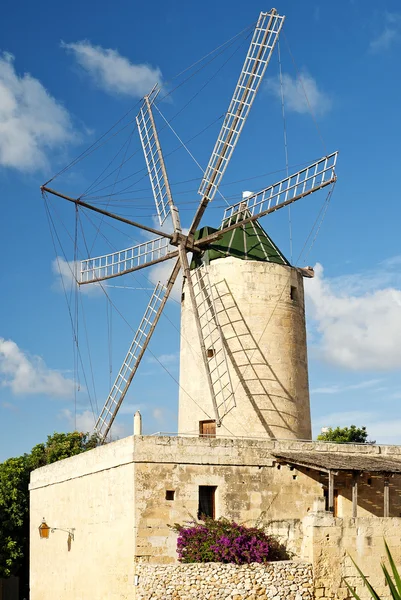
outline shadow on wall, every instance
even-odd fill
[[[271,438],[277,437],[272,430],[272,426],[283,430],[283,437],[287,437],[286,433],[297,434],[289,422],[295,418],[296,410],[292,413],[283,411],[283,405],[278,406],[275,397],[295,406],[296,400],[282,383],[265,356],[247,324],[226,281],[226,279],[212,285],[213,289],[214,307],[210,307],[213,312],[215,306],[215,320],[220,324],[223,336],[223,342],[229,359],[234,369],[245,394],[264,429]],[[270,391],[272,386],[276,387],[279,391],[273,396]],[[267,406],[266,397],[271,405]]]
[[[384,474],[373,474],[365,473],[357,475],[358,488],[357,503],[359,508],[377,517],[384,517]],[[395,477],[393,478],[389,477],[389,517],[401,517],[401,478]],[[334,479],[334,484],[338,491],[338,495],[347,500],[348,508],[348,515],[342,515],[339,510],[337,516],[350,516],[352,503],[352,476],[348,474]],[[364,516],[364,515],[358,512],[358,516]]]

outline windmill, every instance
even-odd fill
[[[42,191],[51,193],[84,207],[154,234],[156,238],[119,251],[81,261],[79,285],[87,285],[107,280],[172,259],[174,264],[166,286],[159,282],[155,287],[135,335],[95,426],[103,444],[139,366],[180,271],[184,274],[183,309],[189,306],[189,335],[196,346],[195,354],[201,361],[202,411],[209,418],[203,421],[222,427],[225,420],[231,418],[238,403],[237,390],[240,382],[254,407],[250,419],[259,418],[267,434],[274,437],[277,433],[267,422],[255,400],[258,393],[250,390],[251,385],[244,374],[243,366],[257,374],[253,379],[264,379],[256,372],[251,355],[262,353],[252,330],[238,333],[227,315],[236,311],[244,319],[235,296],[225,278],[213,272],[214,263],[210,264],[211,253],[217,252],[219,256],[233,256],[231,251],[237,238],[253,240],[252,247],[240,250],[249,263],[264,261],[269,266],[280,267],[288,280],[303,276],[289,264],[259,224],[259,219],[335,182],[337,152],[323,157],[299,171],[227,208],[219,230],[199,229],[202,217],[218,190],[258,91],[284,22],[284,18],[274,9],[259,16],[241,72],[219,134],[199,188],[201,199],[187,233],[183,234],[178,207],[174,203],[153,114],[153,106],[159,90],[156,86],[144,99],[136,119],[154,198],[160,227],[170,215],[174,231],[168,233],[143,225],[43,186]],[[240,347],[246,362],[239,366],[234,355],[236,351],[227,335],[228,327],[233,330],[236,343],[242,334],[253,341],[250,347]],[[181,370],[186,383],[181,388],[190,387],[190,359],[186,359],[181,350]],[[180,397],[180,429],[185,429],[191,411]],[[261,370],[268,368],[273,384],[284,389],[273,368],[266,361]],[[301,338],[304,330],[302,301],[299,308]],[[281,411],[276,402],[275,409],[282,419],[287,409]],[[307,367],[296,364],[294,370],[305,369],[307,387]],[[308,438],[308,423],[301,434]],[[187,255],[194,256],[191,265]],[[299,291],[300,285],[289,286]],[[259,368],[263,360],[258,357]]]

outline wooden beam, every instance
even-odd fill
[[[329,470],[328,477],[328,510],[333,513],[334,513],[334,475],[333,471]]]
[[[359,473],[357,472],[353,472],[352,481],[352,517],[355,518],[357,517],[358,495],[358,481]]]
[[[81,206],[103,215],[114,219],[119,221],[139,228],[152,233],[160,237],[164,237],[169,239],[173,239],[173,234],[169,234],[125,218],[105,210],[99,208],[78,199],[73,198],[46,186],[42,186],[41,189],[42,193],[46,192],[63,199],[73,203],[77,206]]]
[[[384,517],[389,517],[390,512],[389,493],[389,477],[385,475],[384,482]]]

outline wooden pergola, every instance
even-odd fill
[[[389,480],[395,474],[401,474],[401,462],[385,455],[378,456],[362,453],[349,454],[324,451],[290,451],[273,453],[274,457],[281,463],[327,473],[328,479],[328,510],[334,513],[334,488],[335,478],[340,473],[352,473],[352,516],[357,518],[358,496],[358,481],[361,473],[379,474],[383,476],[384,483],[383,492],[383,517],[390,517],[390,505]]]

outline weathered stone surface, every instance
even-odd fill
[[[31,519],[31,600],[87,600],[88,596],[101,600],[121,600],[134,598],[134,559],[168,569],[176,564],[176,533],[167,526],[184,522],[198,511],[198,485],[216,485],[216,517],[225,516],[250,525],[261,523],[297,556],[313,564],[319,598],[341,600],[348,597],[343,578],[356,587],[362,599],[368,598],[348,555],[352,555],[385,600],[389,598],[379,563],[385,555],[383,536],[394,552],[396,563],[401,564],[400,532],[401,526],[401,477],[397,475],[390,479],[390,518],[383,518],[383,476],[365,473],[360,475],[358,481],[358,518],[352,518],[351,475],[335,476],[335,486],[338,491],[337,511],[340,519],[324,512],[323,489],[326,479],[318,473],[274,464],[273,452],[298,449],[344,454],[344,465],[353,446],[312,442],[244,439],[133,436],[36,470],[31,475],[30,515]],[[239,596],[247,592],[250,598],[266,598],[266,587],[277,587],[273,571],[253,572],[244,579],[230,575],[226,572],[209,572],[213,590],[212,600],[224,599],[224,589]],[[173,582],[166,587],[155,588],[160,598],[194,598],[204,580],[194,568],[191,584],[194,588],[184,592]],[[68,551],[66,532],[56,530],[49,540],[40,540],[37,529],[44,517],[50,526],[63,530],[74,528],[74,539]],[[297,569],[292,567],[283,581],[281,598],[295,599],[298,592],[289,588],[296,580]],[[387,455],[401,459],[401,447],[369,446],[369,453]],[[166,500],[166,490],[175,490],[175,501]],[[323,499],[323,508],[315,508],[316,498]],[[311,573],[304,583],[313,586]]]
[[[231,256],[212,261],[206,268],[213,292],[214,306],[227,347],[229,373],[235,393],[235,407],[226,415],[219,431],[219,435],[259,436],[289,439],[311,439],[311,424],[309,402],[303,281],[303,277],[297,269],[272,262],[246,261]],[[204,370],[194,365],[199,365],[202,351],[197,336],[197,331],[189,294],[184,284],[181,317],[180,386],[179,407],[179,433],[199,433],[199,422],[212,413],[212,403]]]
[[[211,600],[217,598],[225,600],[260,600],[264,599],[275,600],[312,600],[313,595],[308,582],[312,577],[312,568],[310,564],[305,562],[283,561],[274,563],[261,564],[253,563],[249,565],[229,565],[216,563],[194,564],[163,565],[137,564],[138,585],[136,591],[136,600],[149,600],[159,598],[160,590],[164,590],[164,598],[170,597],[179,600],[184,600],[193,597],[194,587],[193,582],[194,576],[199,583],[196,587],[196,597],[203,600]]]

